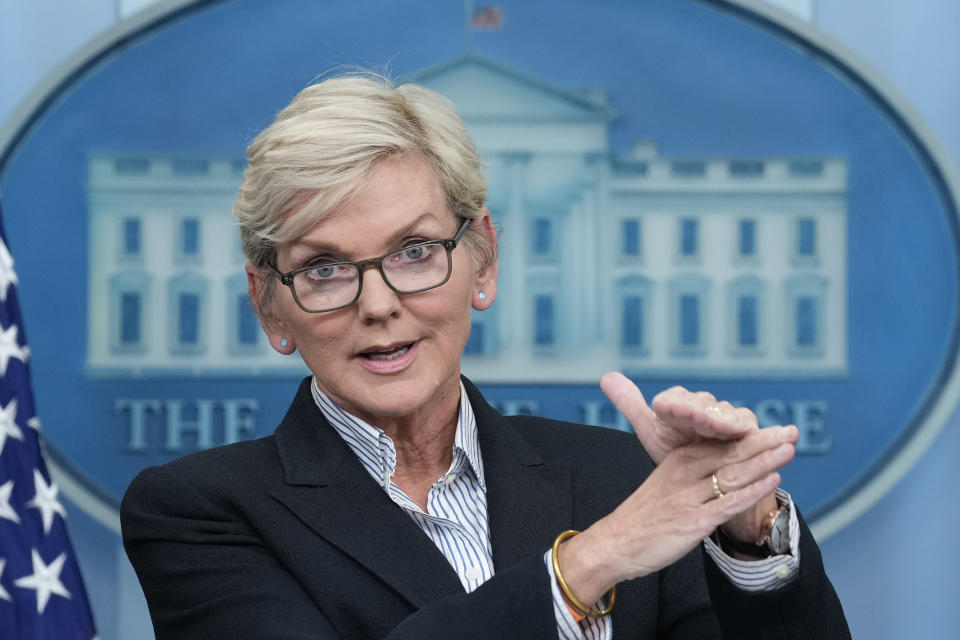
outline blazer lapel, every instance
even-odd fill
[[[383,489],[377,485],[314,404],[307,379],[301,386],[291,407],[275,434],[277,446],[285,474],[286,486],[272,491],[272,495],[319,535],[374,573],[416,607],[442,596],[463,592],[462,584],[444,556],[403,510],[392,502]]]
[[[487,491],[488,516],[495,571],[501,571],[533,553],[542,553],[551,546],[555,537],[572,526],[572,495],[570,470],[567,464],[554,461],[545,461],[502,415],[492,408],[469,380],[462,378],[477,420]]]

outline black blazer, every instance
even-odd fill
[[[314,404],[307,379],[303,382],[285,418],[272,436],[200,452],[140,473],[127,490],[121,511],[124,544],[145,591],[157,638],[303,638],[557,638],[551,592],[543,556],[559,531],[585,528],[615,508],[654,468],[633,435],[532,417],[504,417],[491,408],[472,384],[464,380],[476,416],[485,474],[495,577],[468,595],[456,575],[437,548],[371,478]],[[615,638],[721,638],[770,638],[849,638],[840,603],[824,572],[817,547],[804,524],[799,579],[776,592],[751,595],[735,589],[698,548],[660,573],[619,584],[613,619]]]

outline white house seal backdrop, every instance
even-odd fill
[[[650,395],[674,383],[703,388],[756,410],[763,424],[796,423],[801,430],[800,453],[783,480],[815,524],[835,518],[943,413],[957,352],[958,231],[956,197],[934,154],[907,115],[830,47],[728,2],[501,2],[493,12],[449,2],[336,3],[225,1],[181,3],[176,11],[139,24],[82,61],[0,145],[0,185],[31,343],[35,390],[53,454],[78,487],[109,513],[138,469],[205,447],[271,433],[305,369],[296,358],[283,358],[266,346],[246,303],[241,251],[229,211],[248,142],[297,91],[317,76],[358,64],[416,80],[449,96],[462,112],[486,161],[491,211],[502,229],[501,294],[490,311],[476,314],[463,368],[501,409],[626,428],[595,384],[604,370],[623,369]]]

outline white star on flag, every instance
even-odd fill
[[[14,261],[4,242],[0,238],[0,301],[5,302],[9,286],[18,284],[17,274],[14,270]]]
[[[18,515],[10,503],[14,482],[12,479],[0,486],[0,519],[6,519],[19,524],[20,520]]]
[[[21,347],[18,342],[18,326],[14,324],[0,332],[0,376],[5,376],[10,359],[15,358],[20,360],[25,363],[28,359],[29,349],[25,347]]]
[[[12,602],[12,598],[10,594],[5,590],[0,582],[0,599],[6,600]],[[0,579],[2,579],[3,572],[5,568],[6,562],[6,558],[0,558]]]
[[[97,636],[88,600],[66,530],[65,509],[58,500],[58,488],[49,479],[40,445],[40,420],[36,417],[30,382],[30,350],[26,343],[18,298],[20,286],[6,242],[0,214],[0,374],[0,639],[86,640]],[[32,470],[35,494],[28,503]],[[29,573],[31,552],[33,573]],[[45,557],[53,560],[48,566],[44,561]],[[60,597],[51,603],[53,595]]]
[[[49,565],[45,565],[37,550],[32,548],[33,574],[13,581],[15,585],[22,588],[36,590],[37,596],[37,611],[42,614],[52,594],[68,598],[72,597],[70,593],[61,582],[59,577],[66,559],[66,552],[62,553]]]
[[[0,410],[0,454],[2,454],[7,438],[12,437],[23,442],[23,435],[22,431],[16,423],[17,405],[17,399],[14,397],[7,405]]]
[[[54,519],[54,512],[58,513],[65,519],[66,515],[63,505],[57,500],[58,488],[55,482],[51,482],[48,486],[45,480],[39,469],[34,469],[34,476],[36,493],[33,499],[26,503],[27,506],[39,509],[41,513],[45,535],[48,535]]]

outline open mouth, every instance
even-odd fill
[[[368,360],[379,361],[389,361],[397,359],[407,353],[413,347],[413,342],[380,349],[372,349],[368,351],[361,352],[360,355]]]

